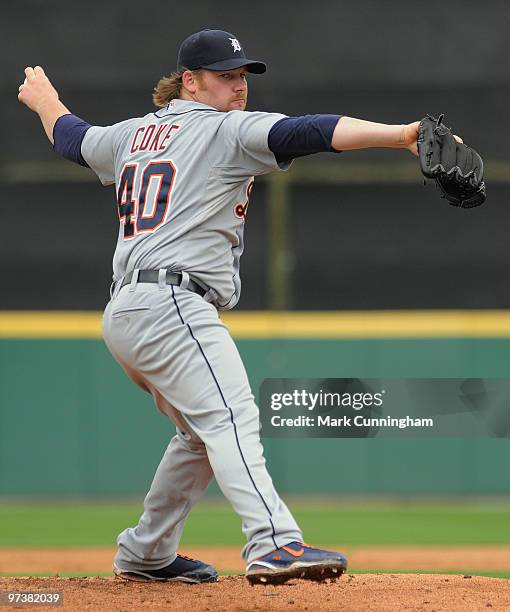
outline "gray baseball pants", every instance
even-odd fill
[[[192,507],[202,496],[214,475],[221,490],[242,520],[242,529],[247,539],[241,555],[248,562],[294,540],[303,541],[302,533],[288,509],[277,493],[265,465],[259,431],[259,415],[242,361],[229,332],[219,318],[216,308],[197,294],[180,287],[153,283],[136,283],[136,274],[131,284],[115,291],[105,310],[103,321],[103,335],[109,350],[133,381],[152,394],[159,410],[173,420],[177,430],[163,456],[144,502],[144,511],[136,527],[124,530],[117,538],[118,550],[114,563],[121,569],[160,569],[174,561],[186,518]]]

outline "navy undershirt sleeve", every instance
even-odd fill
[[[275,123],[268,134],[268,148],[273,152],[278,163],[287,162],[294,158],[320,152],[337,152],[331,145],[334,130],[341,115],[333,115],[318,114],[296,117],[286,117]]]
[[[54,150],[62,156],[85,167],[89,167],[81,153],[81,145],[86,132],[91,126],[87,122],[72,114],[66,114],[57,119],[53,129]]]

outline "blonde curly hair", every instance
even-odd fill
[[[153,92],[152,97],[154,105],[161,108],[167,105],[171,100],[180,98],[183,84],[182,79],[185,70],[173,72],[168,76],[163,76],[156,85]],[[201,74],[201,70],[191,71],[196,78],[200,79]]]

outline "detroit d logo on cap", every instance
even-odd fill
[[[234,52],[239,51],[239,52],[242,50],[239,42],[238,39],[234,38],[229,38],[229,39],[231,42],[233,49]]]

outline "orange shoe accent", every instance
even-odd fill
[[[267,555],[277,553],[279,549],[284,549],[288,552],[294,556],[299,557],[303,555],[305,551],[303,549],[300,551],[294,551],[290,549],[289,549],[285,546],[280,547],[282,548],[278,548],[273,551],[269,553],[264,554],[253,560],[252,562],[261,559]],[[300,544],[305,547],[310,548],[310,545],[306,544],[302,542],[298,542],[296,543]],[[281,558],[278,558],[274,557],[275,560],[281,560]],[[182,556],[184,555],[179,555]],[[193,560],[195,559],[190,559]]]
[[[293,556],[295,557],[299,557],[303,555],[304,553],[305,552],[303,548],[299,551],[296,551],[291,549],[286,546],[282,546],[282,550],[283,549]]]

